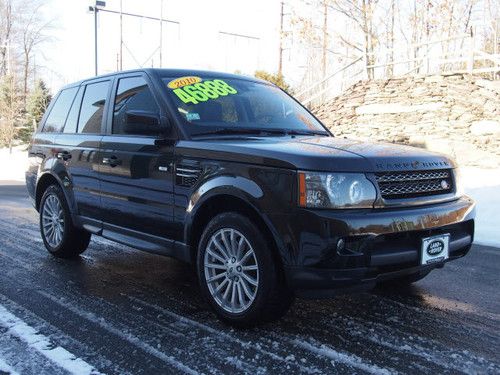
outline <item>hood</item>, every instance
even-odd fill
[[[250,137],[227,139],[220,138],[216,139],[193,141],[180,141],[175,149],[184,157],[196,157],[264,165],[285,168],[318,171],[355,172],[365,172],[442,169],[455,167],[454,162],[444,155],[413,147],[387,143],[378,143],[323,136],[303,137]]]

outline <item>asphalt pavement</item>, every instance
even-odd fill
[[[77,260],[56,259],[47,253],[40,238],[37,213],[28,200],[25,187],[18,183],[2,182],[0,186],[0,374],[168,374],[172,373],[211,374],[261,373],[286,374],[304,373],[313,374],[351,373],[390,374],[394,373],[423,374],[500,374],[500,249],[475,245],[467,257],[447,264],[443,269],[434,271],[423,280],[407,288],[379,288],[370,293],[338,297],[331,300],[297,300],[290,311],[281,321],[249,330],[235,330],[219,322],[200,296],[195,276],[189,266],[175,260],[138,251],[94,236],[88,250]]]

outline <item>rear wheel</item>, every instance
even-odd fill
[[[293,296],[281,277],[282,273],[272,256],[271,248],[256,226],[248,218],[236,213],[223,213],[212,219],[206,228],[199,243],[197,263],[199,280],[202,292],[218,316],[227,323],[237,326],[248,326],[267,321],[271,321],[279,318],[285,314],[293,301]]]
[[[91,236],[88,232],[73,225],[70,212],[64,195],[60,187],[56,185],[52,185],[47,188],[42,197],[40,205],[40,231],[45,246],[50,253],[56,257],[67,258],[75,257],[85,251],[88,246]]]

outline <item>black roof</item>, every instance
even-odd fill
[[[225,78],[242,79],[255,82],[268,83],[269,85],[269,82],[250,76],[213,71],[203,70],[181,69],[146,68],[142,69],[137,69],[121,71],[95,76],[66,85],[61,89],[77,86],[85,82],[97,80],[101,78],[112,77],[118,74],[137,73],[146,73],[153,77],[157,77],[164,78],[162,77],[174,78],[186,76],[208,76],[216,78]]]

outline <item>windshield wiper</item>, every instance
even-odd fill
[[[285,135],[328,135],[328,133],[323,131],[303,130],[287,129],[283,131],[287,134]]]
[[[239,135],[243,134],[250,135],[270,135],[268,134],[277,135],[284,135],[282,136],[291,135],[329,135],[325,132],[313,131],[305,131],[289,129],[269,128],[271,129],[259,128],[219,128],[210,131],[193,134],[194,137],[202,136],[217,135]]]
[[[306,130],[286,129],[282,129],[272,128],[270,129],[261,129],[264,134],[266,133],[271,134],[278,134],[286,136],[290,136],[301,135],[305,136],[318,135],[329,135],[327,134],[329,133],[325,132],[310,130]]]
[[[219,135],[229,135],[248,134],[252,135],[253,134],[260,134],[260,129],[238,128],[217,128],[219,129],[214,129],[209,131],[193,134],[193,136]]]

